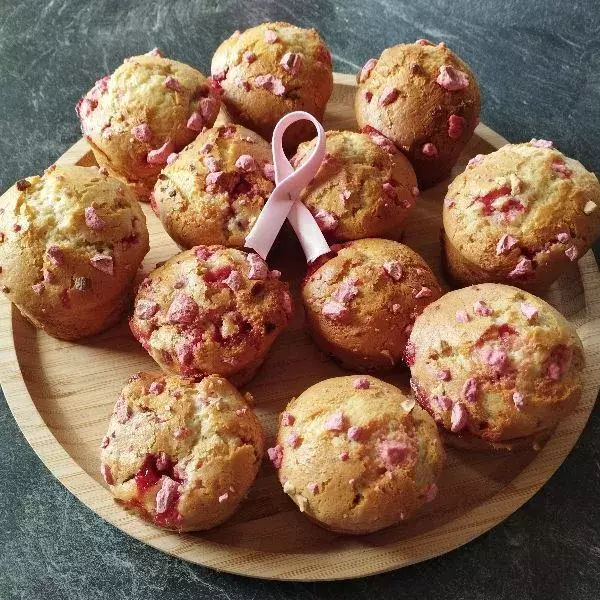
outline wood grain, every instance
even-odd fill
[[[369,536],[354,538],[328,533],[306,520],[283,493],[271,466],[265,463],[249,496],[233,519],[213,531],[196,535],[177,535],[154,528],[114,503],[99,474],[99,445],[115,400],[125,380],[137,370],[156,368],[153,362],[131,336],[124,321],[104,334],[76,343],[58,341],[31,327],[4,297],[0,302],[0,361],[2,384],[9,406],[27,440],[54,476],[85,504],[109,522],[139,540],[184,559],[216,569],[250,576],[287,580],[326,580],[357,577],[394,569],[448,552],[490,529],[525,503],[551,476],[570,451],[584,427],[593,406],[600,382],[600,275],[591,251],[555,284],[545,297],[576,326],[585,348],[587,362],[584,397],[577,410],[560,424],[554,436],[540,452],[523,451],[504,457],[448,450],[448,462],[441,478],[439,496],[408,523]],[[339,368],[323,356],[307,338],[300,309],[289,329],[280,337],[264,367],[247,389],[257,398],[256,408],[270,442],[274,436],[277,416],[289,399],[322,378],[343,374]],[[441,203],[447,185],[442,184],[422,195],[411,217],[404,242],[423,255],[441,278],[439,242]],[[353,76],[336,75],[334,92],[324,121],[327,129],[353,129],[355,124],[351,108],[355,89]],[[270,258],[272,268],[280,268],[295,290],[306,265],[295,239],[282,235]],[[146,205],[152,247],[143,265],[146,271],[178,251]],[[487,153],[507,142],[481,123],[455,170],[460,173],[469,158],[478,153]],[[83,139],[70,148],[57,162],[84,165],[96,164]],[[402,369],[385,379],[406,388],[408,372]]]

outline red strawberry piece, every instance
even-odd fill
[[[469,78],[467,74],[449,65],[444,65],[440,67],[438,76],[436,81],[440,86],[449,91],[458,91],[467,88],[469,84]]]
[[[131,128],[131,133],[135,139],[141,142],[145,143],[149,143],[152,139],[152,131],[148,123],[142,123],[135,126]]]
[[[167,313],[167,318],[171,323],[188,325],[193,323],[197,318],[199,311],[198,305],[194,299],[182,292],[180,292],[175,297],[171,304]]]

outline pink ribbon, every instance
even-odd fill
[[[284,116],[277,124],[273,132],[272,147],[276,186],[268,199],[252,229],[245,240],[245,246],[254,250],[265,260],[286,218],[289,220],[300,242],[308,263],[312,262],[322,255],[331,251],[317,223],[307,207],[298,200],[300,193],[316,175],[325,155],[325,133],[323,127],[315,117],[305,111],[295,111]],[[290,125],[301,120],[311,120],[317,131],[317,142],[309,158],[296,171],[284,154],[282,143],[283,134]]]

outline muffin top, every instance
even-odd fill
[[[408,160],[400,153],[378,145],[373,136],[349,131],[326,131],[326,155],[314,179],[302,192],[300,199],[311,211],[327,237],[334,241],[344,241],[371,237],[398,236],[398,226],[405,220],[419,193],[415,174]],[[297,168],[307,160],[315,146],[316,140],[300,145],[292,163]]]
[[[42,175],[19,180],[8,193],[0,213],[0,279],[3,289],[11,300],[33,314],[39,314],[42,309],[53,315],[76,314],[79,307],[90,308],[105,301],[108,296],[123,293],[124,282],[132,279],[149,247],[145,217],[133,193],[121,182],[102,173],[98,168],[67,165],[49,167]]]
[[[434,421],[414,400],[394,386],[369,376],[345,376],[319,382],[291,401],[282,415],[276,446],[268,450],[286,492],[305,514],[331,529],[351,533],[369,533],[396,523],[406,518],[426,501],[433,498],[437,490],[435,482],[443,464],[444,452]]]
[[[263,436],[260,423],[241,395],[227,380],[215,375],[208,376],[199,382],[177,376],[142,372],[133,376],[121,392],[114,409],[107,433],[101,444],[101,471],[114,496],[127,505],[137,508],[148,518],[163,527],[181,530],[200,530],[215,526],[231,515],[250,487],[261,463],[263,451]]]
[[[413,388],[419,401],[444,428],[459,434],[468,434],[491,441],[509,440],[528,436],[551,427],[575,405],[582,390],[583,348],[574,328],[558,311],[541,299],[517,288],[499,284],[481,284],[450,292],[427,307],[415,322],[407,348],[406,360],[411,369]]]
[[[151,273],[140,285],[135,302],[135,309],[130,323],[133,334],[162,367],[186,375],[218,373],[225,376],[231,375],[253,363],[257,356],[264,355],[281,330],[289,321],[293,308],[287,284],[279,280],[280,272],[269,270],[265,262],[256,254],[218,246],[199,246],[175,256]]]
[[[415,318],[425,306],[441,295],[441,289],[434,275],[424,260],[407,246],[390,240],[369,238],[346,243],[336,249],[336,255],[328,260],[307,277],[302,290],[302,296],[309,320],[319,334],[335,345],[364,357],[379,361],[382,366],[393,366],[402,359],[406,343]]]
[[[480,95],[477,81],[467,64],[442,43],[435,45],[424,39],[412,44],[400,44],[384,50],[379,59],[370,59],[357,76],[359,84],[355,104],[358,127],[371,126],[390,139],[406,152],[412,155],[434,158],[439,155],[451,153],[453,147],[464,135],[467,139],[474,128],[480,106]]]
[[[77,111],[81,121],[82,130],[100,162],[113,174],[149,193],[160,170],[166,163],[168,157],[190,143],[204,127],[212,127],[221,106],[219,96],[211,87],[207,78],[195,69],[185,64],[162,57],[157,50],[145,55],[128,58],[112,75],[103,78],[78,102]]]
[[[479,155],[472,159],[466,170],[455,179],[449,187],[443,213],[444,229],[451,244],[467,259],[505,279],[521,282],[536,277],[537,272],[573,261],[586,252],[600,233],[600,185],[596,176],[588,171],[578,162],[565,156],[545,140],[533,140],[528,143],[507,145],[488,155]]]
[[[283,115],[295,110],[305,110],[320,118],[333,88],[331,55],[315,28],[304,29],[285,22],[261,23],[241,33],[237,31],[220,45],[212,59],[211,72],[214,79],[219,82],[225,93],[224,99],[235,120],[247,124],[252,123],[252,129],[266,138],[270,138],[274,126]]]
[[[242,247],[247,236],[274,187],[273,181],[274,175],[271,159],[271,147],[265,140],[253,132],[239,125],[227,125],[206,130],[181,152],[176,160],[166,167],[159,176],[151,200],[151,205],[163,223],[170,236],[180,245],[187,248],[197,245],[221,244],[227,246]]]

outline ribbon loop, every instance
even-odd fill
[[[277,124],[273,132],[272,147],[276,186],[263,208],[257,220],[245,240],[246,247],[253,249],[265,260],[284,222],[288,219],[298,237],[308,262],[312,262],[322,255],[331,251],[312,214],[298,199],[301,192],[315,176],[325,156],[325,133],[323,127],[313,115],[303,111],[295,111],[284,116]],[[310,120],[317,130],[317,141],[309,158],[296,171],[285,155],[282,144],[283,135],[288,126],[300,120]]]

